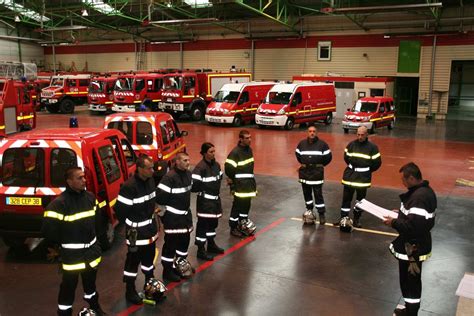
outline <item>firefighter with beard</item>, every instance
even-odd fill
[[[215,159],[215,146],[211,143],[207,142],[202,144],[200,153],[204,157],[195,167],[192,173],[193,183],[193,191],[198,193],[196,207],[198,222],[197,220],[195,243],[198,246],[197,257],[204,260],[213,260],[212,254],[220,254],[224,253],[224,249],[220,248],[215,242],[216,233],[216,229],[218,225],[218,220],[222,215],[222,211],[221,200],[219,195],[220,191],[221,182],[223,175],[219,164]],[[207,241],[207,252],[205,247]]]

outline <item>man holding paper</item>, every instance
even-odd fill
[[[389,216],[384,217],[384,224],[392,227],[398,231],[399,235],[390,245],[389,249],[392,253],[399,261],[399,274],[401,291],[405,301],[405,306],[397,307],[394,312],[395,315],[417,315],[420,306],[422,286],[421,278],[422,262],[428,259],[431,255],[431,250],[432,244],[430,231],[433,227],[435,222],[435,212],[437,205],[436,195],[430,186],[428,181],[422,179],[422,175],[418,166],[412,162],[401,167],[400,171],[403,184],[409,190],[405,193],[400,195],[401,202],[401,206],[396,219]]]

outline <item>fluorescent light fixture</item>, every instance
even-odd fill
[[[100,0],[82,0],[82,2],[95,10],[107,15],[117,15],[121,14],[121,12],[117,10],[116,10],[109,5]]]
[[[86,9],[83,9],[81,12],[81,16],[85,16],[85,17],[89,15]]]
[[[204,7],[208,7],[212,6],[212,3],[209,2],[209,0],[184,0],[184,4],[185,3],[194,8]]]
[[[220,20],[217,18],[198,18],[196,19],[181,19],[171,20],[151,21],[148,23],[152,24],[189,24],[198,23],[215,22]]]
[[[0,39],[11,40],[17,40],[34,41],[38,42],[41,40],[39,39],[24,37],[14,36],[4,35],[0,35]]]
[[[39,42],[40,45],[44,47],[49,46],[66,46],[73,45],[73,43],[61,41],[46,41],[44,42]]]
[[[63,26],[46,28],[43,30],[48,31],[61,31],[78,30],[86,29],[90,28],[88,26],[78,25],[71,25],[69,26]]]
[[[166,44],[169,42],[163,41],[154,41],[150,42],[150,44]]]
[[[30,18],[38,22],[42,22],[40,21],[46,22],[50,20],[50,19],[34,11],[27,9],[23,6],[20,4],[16,3],[12,0],[0,0],[0,5],[4,6],[10,10],[29,18]],[[15,18],[15,22],[19,22],[21,21],[17,21],[16,16]]]
[[[21,22],[21,20],[19,16],[17,14],[14,19],[15,22]]]

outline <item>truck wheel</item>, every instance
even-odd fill
[[[292,130],[294,126],[294,119],[292,118],[288,118],[284,127],[284,129],[288,130]]]
[[[46,109],[49,111],[47,112],[53,113],[57,113],[59,111],[59,107],[57,103],[53,104],[46,104]]]
[[[233,126],[238,127],[242,125],[243,121],[240,115],[236,115],[234,118],[233,123],[232,122]]]
[[[345,131],[343,132],[347,134],[349,131],[349,129],[347,128],[342,129]]]
[[[73,101],[69,99],[65,99],[60,103],[60,107],[59,107],[61,112],[65,114],[73,113],[75,105]]]
[[[395,123],[393,119],[389,124],[388,127],[389,130],[391,130],[395,127],[394,126]]]
[[[326,117],[324,122],[326,125],[330,125],[331,124],[333,119],[333,115],[332,112],[329,112]]]
[[[192,106],[191,111],[191,117],[193,121],[198,121],[202,120],[204,111],[203,111],[202,107],[198,104],[196,104]]]
[[[100,226],[98,234],[98,239],[102,250],[104,251],[110,249],[112,245],[115,235],[115,230],[113,226],[108,217],[104,214],[103,213],[100,217],[99,222],[100,220]]]

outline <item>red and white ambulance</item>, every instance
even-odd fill
[[[283,127],[288,130],[291,130],[295,124],[323,121],[327,124],[332,123],[333,113],[336,109],[336,99],[334,85],[325,83],[317,83],[303,82],[301,83],[280,83],[273,86],[269,91],[264,102],[259,107],[255,118],[256,124],[260,127],[270,126]]]
[[[352,109],[347,109],[342,124],[345,134],[351,129],[356,129],[361,126],[366,126],[370,133],[374,133],[376,128],[387,126],[389,130],[394,128],[395,120],[395,109],[393,99],[392,97],[365,97],[367,98],[362,98],[357,101]]]
[[[251,82],[249,83],[237,83],[225,84],[218,92],[215,96],[213,101],[207,106],[205,118],[209,124],[231,124],[235,126],[239,126],[243,124],[249,123],[255,120],[255,115],[260,104],[266,96],[268,92],[275,84],[275,82]]]

